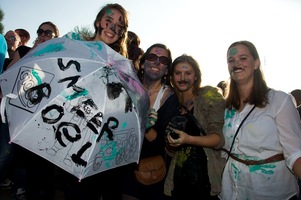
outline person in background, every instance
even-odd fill
[[[13,147],[14,145],[9,144],[9,142],[8,124],[1,121],[0,126],[1,124],[0,130],[1,128],[0,141],[0,183],[1,189],[11,188],[12,186],[12,180],[11,182],[13,170],[9,167],[11,164],[13,160]],[[19,35],[14,31],[10,30],[6,32],[5,37],[5,41],[7,49],[7,53],[6,51],[5,54],[6,57],[8,53],[8,57],[4,59],[3,65],[1,67],[1,72],[4,72],[9,64],[12,60],[15,54],[17,48],[20,46],[21,42]],[[5,116],[1,116],[1,118],[5,118]],[[2,92],[0,95],[1,95],[2,98]]]
[[[173,91],[168,80],[171,62],[172,62],[172,55],[170,50],[164,44],[156,43],[149,47],[146,52],[142,56],[139,65],[138,76],[143,84],[149,96],[150,104],[150,108],[154,109],[157,113],[157,120],[155,124],[146,131],[143,142],[140,159],[146,158],[151,156],[160,155],[165,159],[165,130],[170,118],[170,116],[172,109],[166,110],[164,111],[160,109],[164,106],[166,102],[173,103],[169,99],[174,92]],[[152,200],[154,199],[159,200],[164,199],[163,188],[164,190],[164,180],[151,185],[144,185],[136,180],[134,174],[137,164],[135,163],[126,168],[124,175],[123,192],[123,200],[132,200],[136,199],[145,200]]]
[[[7,49],[7,43],[4,36],[1,33],[0,36],[0,75],[2,72],[4,63],[6,55]]]
[[[299,89],[295,89],[293,90],[288,94],[292,95],[293,99],[293,101],[297,109],[300,119],[301,119],[301,90]],[[299,192],[298,200],[301,200],[301,180],[299,179],[298,178]]]
[[[261,67],[261,63],[258,52],[254,44],[248,41],[238,41],[231,44],[227,51],[227,57],[228,69],[230,76],[229,94],[226,99],[225,121],[223,132],[225,139],[225,143],[224,147],[225,151],[223,155],[227,160],[223,173],[222,180],[222,190],[219,196],[221,200],[245,199],[254,200],[264,200],[271,199],[276,200],[291,199],[289,200],[297,199],[298,191],[297,177],[301,178],[301,126],[299,117],[294,104],[291,98],[287,93],[267,87]]]
[[[293,99],[293,101],[297,109],[298,113],[300,117],[301,120],[301,91],[300,89],[296,89],[292,91],[291,90],[290,95],[292,95]],[[300,189],[301,187],[301,181],[300,183]]]
[[[223,96],[226,97],[228,93],[228,82],[223,80],[221,81],[217,84],[217,87],[221,89],[222,91]]]
[[[296,105],[296,107],[299,107],[301,104],[301,90],[299,89],[295,89],[290,92],[290,93],[294,98]]]
[[[28,41],[29,43],[30,38],[30,34],[27,30],[20,28],[16,29],[15,28],[15,32],[19,35],[21,40],[21,45],[19,46],[27,46]]]
[[[10,155],[10,149],[7,141],[9,140],[9,136],[3,133],[1,129],[0,132],[0,176],[1,190],[3,186],[11,186],[11,181],[12,180],[8,179],[7,173],[8,169],[8,165],[6,165],[6,163],[10,163],[10,158],[9,153]],[[4,36],[1,33],[0,36],[0,74],[1,74],[7,51],[7,43]],[[2,96],[1,89],[0,87],[0,106],[1,104]],[[2,126],[2,117],[0,114],[0,129]]]
[[[168,145],[174,148],[174,152],[165,183],[165,194],[173,199],[179,200],[186,199],[194,200],[201,199],[208,200],[217,198],[221,188],[221,177],[224,161],[221,157],[221,149],[224,143],[224,139],[222,131],[224,120],[225,101],[221,92],[217,87],[209,86],[201,86],[201,73],[198,62],[191,56],[184,54],[174,60],[171,67],[171,83],[177,95],[181,107],[177,115],[186,121],[186,125],[180,129],[172,123],[168,126],[167,133],[167,139]]]
[[[102,200],[122,199],[122,179],[123,167],[119,167],[85,178],[80,183],[76,177],[61,170],[59,173],[62,180],[64,193],[66,200],[80,200],[84,199],[95,200],[99,200],[101,195]],[[80,33],[70,32],[63,36],[64,37],[75,40],[88,41],[102,41],[124,57],[128,56],[126,40],[127,42],[127,32],[129,20],[128,13],[120,4],[115,3],[113,4],[107,4],[101,8],[96,17],[94,23],[94,33],[92,37],[81,34]]]
[[[7,67],[7,69],[14,64],[24,56],[32,49],[33,49],[38,45],[46,41],[50,40],[54,38],[58,38],[60,34],[59,31],[58,27],[52,22],[51,21],[48,21],[41,23],[37,30],[37,37],[34,42],[34,46],[32,48],[24,45],[22,45],[17,49],[15,54],[12,60]]]
[[[139,69],[139,64],[141,57],[144,53],[143,49],[139,47],[140,45],[140,39],[137,34],[131,31],[128,31],[128,38],[127,42],[128,54],[128,58],[132,61],[136,71],[140,70]]]
[[[30,199],[50,199],[54,198],[55,191],[54,184],[55,166],[51,163],[20,146],[13,143],[9,144],[9,134],[8,123],[1,123],[1,135],[6,135],[5,142],[6,145],[2,145],[1,148],[10,154],[6,154],[7,158],[7,162],[2,164],[6,166],[11,170],[13,175],[9,178],[13,179],[14,185],[13,183],[12,192],[13,198],[18,199],[25,198],[25,190],[26,192],[26,197]],[[54,38],[59,37],[59,32],[57,26],[51,22],[47,21],[42,23],[38,28],[37,33],[37,37],[34,46],[31,48],[27,46],[19,46],[16,50],[14,56],[12,60],[8,65],[6,70],[28,53],[31,49],[36,47],[39,44]],[[35,162],[28,162],[29,159]]]
[[[6,32],[5,37],[7,44],[7,50],[8,56],[5,60],[3,66],[3,71],[5,71],[10,63],[11,63],[13,59],[17,48],[21,45],[21,41],[20,37],[15,31],[11,30],[10,30]]]

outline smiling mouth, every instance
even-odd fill
[[[233,67],[231,71],[234,72],[242,71],[242,67]]]
[[[150,70],[158,72],[159,71],[161,71],[156,67],[150,67]]]
[[[105,32],[106,36],[109,36],[107,37],[113,38],[114,36],[114,34],[107,32]]]
[[[182,85],[188,84],[188,82],[186,81],[179,81],[178,83]]]

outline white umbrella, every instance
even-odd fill
[[[65,38],[57,38],[44,43],[34,49],[0,76],[1,89],[4,97],[1,104],[1,110],[6,112],[11,137],[11,141],[35,153],[81,179],[103,171],[134,162],[138,162],[143,139],[149,102],[148,96],[141,83],[135,73],[131,61],[120,55],[102,42],[89,42],[73,40]]]

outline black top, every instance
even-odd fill
[[[23,46],[21,46],[16,49],[16,50],[19,54],[20,58],[24,57],[29,51],[30,49],[31,51],[31,47]],[[6,69],[7,71],[7,67],[13,59],[11,58],[6,58],[3,65],[3,73]]]

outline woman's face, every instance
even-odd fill
[[[227,56],[228,70],[230,75],[233,80],[238,81],[246,81],[253,80],[254,72],[259,66],[259,60],[254,60],[247,47],[244,45],[239,44],[229,49]]]
[[[37,41],[38,43],[42,43],[49,40],[54,38],[56,35],[55,36],[55,31],[53,27],[52,26],[47,24],[43,24],[42,27],[41,25],[37,31],[38,36]]]
[[[168,73],[168,66],[169,58],[168,60],[169,55],[167,50],[162,48],[156,47],[155,47],[151,49],[143,65],[141,66],[144,70],[144,75],[148,80],[157,81],[162,79],[162,77]]]
[[[172,79],[174,86],[175,87],[181,92],[185,92],[193,89],[194,83],[196,79],[196,75],[194,70],[192,66],[186,62],[180,62],[182,63],[179,63],[174,67],[174,71],[172,75]]]
[[[124,26],[125,28],[124,21],[124,17],[121,12],[115,9],[108,9],[104,15],[98,23],[96,24],[98,28],[97,33],[96,40],[100,40],[104,42],[109,45],[117,41],[119,38],[124,32]]]

